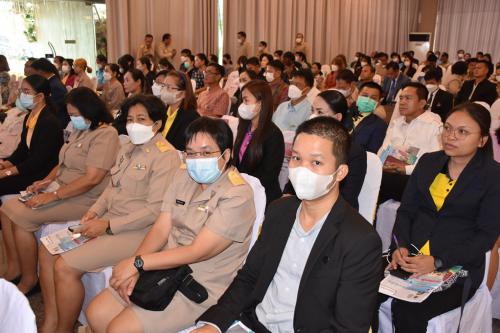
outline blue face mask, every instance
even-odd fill
[[[81,131],[84,131],[89,129],[91,124],[86,122],[83,116],[75,116],[77,117],[71,116],[70,115],[71,122],[74,128]]]
[[[15,102],[15,104],[16,108],[17,108],[22,111],[25,112],[30,111],[28,110],[21,105],[21,102],[19,97],[18,97]]]
[[[25,109],[30,110],[34,108],[36,104],[34,101],[33,102],[34,96],[29,94],[21,93],[19,99],[20,105]]]
[[[222,173],[219,169],[218,164],[218,160],[222,155],[218,157],[208,158],[192,158],[186,159],[187,169],[190,176],[193,180],[200,184],[212,184],[220,177]]]

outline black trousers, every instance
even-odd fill
[[[463,285],[455,284],[449,288],[440,292],[432,293],[426,300],[421,303],[414,303],[402,301],[403,300],[393,299],[391,308],[394,328],[394,333],[425,333],[428,325],[428,321],[435,317],[461,306]],[[373,333],[378,331],[378,311],[376,311],[376,318],[373,319],[372,329]],[[388,296],[379,293],[379,306],[388,299]],[[476,290],[471,290],[470,294],[466,296],[468,301],[474,294]]]
[[[388,172],[383,172],[378,202],[381,204],[390,199],[401,201],[402,196],[410,176],[406,175]]]

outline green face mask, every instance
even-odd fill
[[[363,113],[370,113],[374,111],[376,107],[377,103],[376,101],[368,97],[364,96],[359,96],[356,103],[357,106],[359,111]]]

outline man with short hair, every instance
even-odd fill
[[[281,50],[276,50],[273,54],[274,61],[275,60],[277,60],[282,61],[283,53],[283,51]]]
[[[248,57],[246,58],[251,57],[253,53],[251,44],[247,41],[247,37],[246,32],[242,31],[241,31],[237,33],[237,42],[238,40],[237,49],[237,58],[238,58],[242,56]]]
[[[310,52],[308,44],[304,41],[304,34],[299,32],[299,33],[296,34],[295,43],[293,49],[293,53],[302,52],[305,56],[306,58],[310,58],[311,56],[309,52]]]
[[[383,81],[382,87],[384,94],[383,105],[394,105],[396,102],[396,96],[399,90],[406,84],[410,82],[410,80],[407,76],[400,72],[400,69],[398,64],[394,62],[389,62],[386,66],[386,75]]]
[[[377,292],[382,272],[380,263],[381,241],[371,225],[358,214],[339,194],[339,184],[348,174],[347,157],[350,143],[349,134],[340,122],[330,117],[318,117],[305,122],[299,127],[293,145],[289,176],[297,196],[290,196],[276,201],[268,207],[260,235],[244,265],[217,304],[208,309],[198,320],[198,328],[192,333],[212,333],[225,332],[236,319],[255,332],[367,332],[376,306]]]
[[[259,59],[256,57],[252,57],[248,59],[246,63],[246,69],[255,73],[260,80],[265,80],[265,78],[261,71],[261,68]]]
[[[378,152],[378,154],[382,161],[384,170],[382,180],[379,201],[381,203],[389,199],[400,201],[407,181],[419,159],[425,153],[441,150],[441,134],[442,123],[439,115],[432,112],[425,112],[428,94],[427,88],[422,83],[410,82],[403,87],[399,96],[399,111],[402,117],[395,117],[390,123],[383,143]]]
[[[263,54],[268,54],[269,52],[267,48],[268,46],[266,41],[260,41],[258,45],[258,47],[257,56],[259,57]]]
[[[332,89],[340,92],[346,99],[349,107],[351,107],[354,101],[352,95],[355,94],[355,84],[356,78],[353,72],[347,69],[344,69],[337,72],[335,79],[336,83],[335,88]]]
[[[493,65],[489,62],[485,60],[479,60],[475,65],[473,72],[474,79],[466,81],[463,84],[455,99],[455,104],[459,104],[468,101],[474,102],[475,101],[482,101],[487,103],[491,106],[498,97],[496,89],[496,85],[488,80],[489,76],[493,73]]]
[[[157,61],[162,58],[167,58],[171,63],[176,54],[176,49],[171,47],[172,43],[172,37],[170,33],[165,33],[162,37],[162,41],[158,44],[156,57]]]
[[[210,63],[207,67],[205,73],[205,86],[208,88],[200,94],[197,101],[197,110],[200,115],[220,118],[228,112],[229,104],[229,95],[220,87],[219,82],[224,75],[224,67],[216,63]]]
[[[368,64],[362,66],[360,74],[359,79],[356,85],[359,91],[363,84],[369,82],[373,82],[373,79],[375,75],[375,69],[372,65]]]
[[[444,90],[440,89],[441,79],[442,75],[440,71],[436,69],[430,69],[425,73],[424,78],[427,90],[429,94],[427,99],[428,105],[429,110],[439,115],[443,123],[445,122],[446,115],[450,112],[453,107],[453,95],[448,92]]]
[[[278,107],[273,116],[273,122],[283,131],[295,131],[300,124],[309,119],[311,112],[311,104],[307,98],[308,93],[314,84],[314,79],[310,70],[305,70],[301,69],[293,72],[291,78],[288,90],[288,96],[291,100],[281,103]]]
[[[385,77],[387,70],[386,66],[389,62],[389,58],[388,54],[384,52],[379,52],[381,53],[377,53],[375,57],[376,61],[375,67],[376,69],[376,74],[380,75],[383,79]]]
[[[383,142],[387,131],[387,124],[381,117],[375,114],[376,110],[380,106],[380,102],[382,97],[382,88],[376,82],[366,82],[360,88],[356,103],[356,106],[358,117],[354,123],[355,126],[352,135],[353,142],[357,143],[367,151],[377,154],[377,153]]]
[[[282,103],[288,100],[288,85],[283,81],[282,77],[284,69],[284,66],[282,62],[278,60],[272,60],[267,66],[265,77],[266,81],[268,82],[272,92],[273,99],[273,103],[274,111]]]
[[[136,53],[136,59],[139,59],[147,55],[150,55],[154,57],[155,53],[154,47],[153,44],[153,35],[149,34],[146,34],[144,38],[144,43],[139,46]]]

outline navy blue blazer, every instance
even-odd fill
[[[408,182],[398,211],[393,233],[397,236],[400,246],[409,248],[411,243],[419,249],[430,239],[430,254],[441,259],[445,268],[460,265],[470,272],[474,289],[480,285],[484,275],[485,253],[491,249],[500,233],[500,211],[498,207],[500,200],[500,164],[494,161],[491,156],[479,150],[462,172],[441,208],[438,212],[428,188],[443,168],[450,158],[442,151],[425,154],[421,157]],[[391,249],[396,249],[395,244],[391,244]]]
[[[352,140],[363,148],[367,151],[377,154],[377,153],[383,142],[385,137],[388,126],[386,122],[376,115],[372,113],[362,119],[354,129],[352,135]]]

